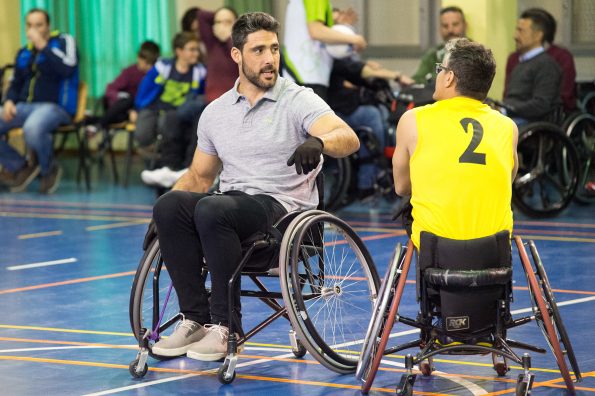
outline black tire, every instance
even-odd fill
[[[559,341],[557,332],[551,315],[549,306],[544,297],[540,283],[537,279],[535,271],[528,257],[524,246],[520,238],[516,235],[515,240],[521,260],[527,279],[529,293],[531,297],[534,316],[536,321],[553,353],[561,375],[569,391],[574,393],[574,385],[567,366],[562,349],[562,345]]]
[[[368,373],[364,380],[362,377],[361,393],[367,394],[371,388],[381,362],[381,360],[385,353],[388,340],[398,314],[401,299],[410,267],[414,249],[412,241],[409,240],[404,258],[399,266],[400,270],[393,283],[385,292],[391,294],[389,309],[385,311],[387,313],[382,317],[383,322],[379,336],[377,338],[377,344],[370,360],[369,367],[364,370]],[[409,378],[415,380],[415,375],[404,375],[399,386],[407,387],[404,379]]]
[[[585,187],[588,182],[595,181],[595,116],[587,113],[579,113],[574,116],[566,120],[562,128],[576,147],[579,161],[579,177],[577,189],[575,195],[575,200],[580,203],[585,204],[590,204],[595,203],[595,193],[587,191]]]
[[[395,249],[389,266],[381,284],[378,297],[375,301],[371,319],[368,326],[362,347],[361,357],[356,370],[356,378],[365,384],[368,380],[372,360],[377,352],[379,336],[385,326],[387,316],[387,312],[390,305],[393,291],[398,278],[398,273],[402,266],[402,262],[406,249],[399,242]]]
[[[140,373],[136,371],[139,363],[138,359],[133,360],[129,365],[129,373],[135,378],[143,378],[146,374],[148,371],[148,365],[149,364],[145,363],[143,369]]]
[[[543,295],[548,306],[553,326],[557,334],[557,339],[561,344],[561,349],[568,360],[574,372],[577,382],[582,380],[581,372],[576,359],[571,342],[565,327],[559,310],[549,281],[546,272],[535,245],[533,241],[529,241],[529,245],[530,249],[536,269],[536,273],[541,287]],[[550,348],[553,352],[553,347],[551,344]],[[542,330],[545,328],[540,325]]]
[[[159,246],[159,242],[156,237],[148,247],[140,261],[132,286],[130,298],[129,312],[131,328],[138,342],[140,328],[152,329],[153,334],[156,330],[159,335],[176,324],[181,317],[176,293],[172,286],[170,290],[171,280],[164,265]],[[149,347],[149,353],[151,357],[161,360],[167,360],[173,358],[152,354],[150,342]],[[171,291],[165,310],[163,305],[169,290]]]
[[[360,345],[371,317],[372,304],[378,293],[379,279],[371,257],[362,241],[346,223],[331,214],[318,212],[314,215],[306,213],[293,220],[284,235],[280,252],[280,278],[283,297],[292,326],[301,342],[312,356],[327,368],[341,374],[351,373],[355,371],[360,355]]]
[[[519,140],[517,149],[519,158],[519,169],[513,184],[513,203],[524,213],[532,217],[549,217],[556,216],[569,205],[575,193],[578,184],[579,170],[578,156],[575,147],[560,127],[554,124],[545,122],[536,122],[526,126],[519,132]]]
[[[234,381],[236,377],[236,374],[235,369],[231,376],[227,377],[225,373],[226,372],[228,367],[228,363],[224,362],[219,368],[218,371],[218,375],[217,375],[219,382],[226,385],[226,384],[230,384]]]
[[[347,195],[352,176],[352,166],[350,158],[333,158],[325,155],[322,171],[324,175],[324,209],[328,211],[333,211],[339,209],[347,203]]]

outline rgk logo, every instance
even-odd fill
[[[446,320],[446,327],[447,331],[453,331],[469,329],[469,319],[468,315],[463,317],[447,317]]]

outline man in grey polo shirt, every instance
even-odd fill
[[[315,179],[321,167],[321,153],[336,157],[348,156],[359,148],[359,141],[353,130],[331,111],[327,104],[309,89],[301,87],[278,76],[280,62],[277,20],[265,13],[243,14],[233,26],[231,56],[238,65],[239,77],[232,89],[213,102],[204,110],[199,121],[197,150],[189,170],[176,184],[172,191],[161,197],[154,206],[153,214],[163,256],[177,293],[183,321],[169,338],[158,342],[152,348],[153,353],[164,356],[186,355],[191,358],[208,361],[219,360],[225,356],[228,333],[227,283],[241,259],[241,241],[256,233],[265,231],[288,211],[311,209],[317,207],[318,201]],[[204,261],[208,267],[212,283],[210,302],[206,293],[201,265]],[[210,195],[206,193],[220,170],[220,193]],[[239,284],[235,292],[235,306],[238,313],[240,309]]]

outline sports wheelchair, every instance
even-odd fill
[[[509,232],[503,231],[492,236],[464,241],[453,240],[422,232],[416,270],[417,299],[421,307],[415,320],[399,314],[399,307],[414,251],[411,240],[406,246],[397,245],[391,263],[383,281],[362,349],[361,360],[355,375],[361,381],[363,394],[369,391],[383,356],[411,348],[421,348],[417,355],[407,354],[405,358],[406,373],[402,377],[397,388],[397,395],[411,395],[416,376],[412,369],[417,364],[422,375],[429,376],[434,371],[433,356],[440,354],[455,355],[492,355],[493,367],[499,377],[509,372],[508,360],[523,366],[524,372],[517,377],[516,395],[529,395],[535,376],[530,372],[531,358],[527,352],[520,356],[511,348],[518,348],[545,354],[545,349],[506,338],[508,330],[531,321],[537,322],[554,354],[561,374],[569,391],[574,392],[574,386],[566,359],[572,368],[577,382],[581,380],[581,374],[543,265],[533,241],[528,242],[532,257],[532,264],[529,259],[523,242],[518,236],[514,238],[528,282],[528,288],[532,301],[532,315],[513,319],[510,309],[512,298],[512,252]],[[388,348],[388,340],[395,321],[420,329],[419,339]]]
[[[243,258],[228,284],[229,327],[228,352],[218,372],[218,380],[226,385],[235,379],[235,370],[238,358],[238,346],[245,343],[271,323],[281,317],[288,319],[291,325],[289,335],[293,353],[298,358],[303,357],[307,351],[325,367],[342,374],[355,372],[360,352],[360,345],[371,317],[372,306],[378,294],[379,278],[370,254],[361,240],[346,222],[322,210],[310,210],[302,212],[292,212],[283,217],[266,233],[260,233],[243,242]],[[153,353],[150,348],[182,318],[176,294],[167,271],[167,265],[161,256],[158,239],[154,239],[142,258],[136,273],[131,291],[129,311],[132,330],[139,343],[139,351],[135,360],[130,363],[129,370],[133,377],[140,378],[148,372],[148,355],[158,360],[169,359]],[[271,308],[273,313],[249,331],[243,332],[233,306],[233,286],[241,277],[250,279],[253,285],[251,290],[242,289],[241,296],[258,298]],[[239,339],[234,336],[237,331]]]

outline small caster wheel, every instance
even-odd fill
[[[527,394],[527,388],[528,384],[525,382],[523,378],[524,377],[521,373],[518,378],[516,386],[516,390],[515,395],[518,396],[523,396]]]
[[[431,364],[431,363],[427,361],[424,361],[419,364],[420,373],[421,372],[423,376],[431,376],[434,369]]]
[[[297,344],[298,348],[292,348],[292,351],[295,357],[298,358],[302,358],[306,355],[307,351],[305,347],[303,345],[299,340],[297,340]]]
[[[501,377],[506,375],[509,370],[509,368],[505,362],[496,362],[493,367],[497,374],[497,375]]]
[[[145,376],[148,371],[148,365],[146,362],[141,372],[137,372],[137,368],[139,363],[138,359],[133,360],[129,365],[129,371],[131,375],[135,378],[141,378]]]
[[[416,377],[415,375],[406,375],[408,374],[401,376],[401,380],[396,390],[396,395],[399,396],[412,396],[413,394],[413,385],[415,381]]]
[[[236,372],[235,371],[230,375],[226,373],[226,372],[228,368],[228,363],[223,363],[220,367],[218,371],[218,380],[223,384],[229,384],[233,382],[236,376]]]

